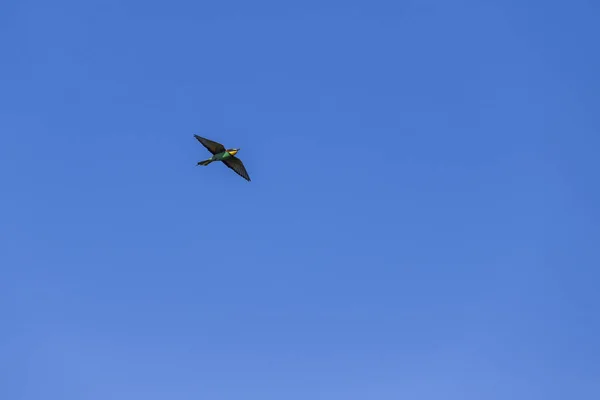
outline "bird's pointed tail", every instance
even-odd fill
[[[210,164],[213,160],[209,159],[202,161],[197,163],[197,165],[200,165],[205,166]]]

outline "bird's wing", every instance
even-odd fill
[[[223,163],[239,175],[248,181],[250,181],[251,180],[241,160],[235,156],[231,156],[223,160]]]
[[[194,135],[195,138],[207,149],[214,155],[214,154],[218,154],[223,152],[226,151],[225,147],[221,144],[199,136],[198,135]]]

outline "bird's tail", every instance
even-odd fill
[[[205,166],[210,164],[213,160],[209,159],[202,161],[197,163],[197,165],[200,165]]]

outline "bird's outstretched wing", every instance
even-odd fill
[[[195,138],[207,149],[214,155],[214,154],[218,154],[223,152],[226,151],[225,147],[221,144],[199,136],[198,135],[194,135]]]
[[[231,156],[223,160],[223,163],[239,175],[248,181],[250,181],[251,180],[241,160],[235,156]]]

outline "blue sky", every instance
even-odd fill
[[[15,400],[133,399],[380,399],[600,399],[599,189],[600,57],[598,47],[600,7],[589,1],[252,1],[7,1],[0,12],[0,133],[1,206],[0,223],[0,398]],[[198,134],[237,148],[253,180],[250,184],[222,165],[194,166],[209,154],[192,136]]]

